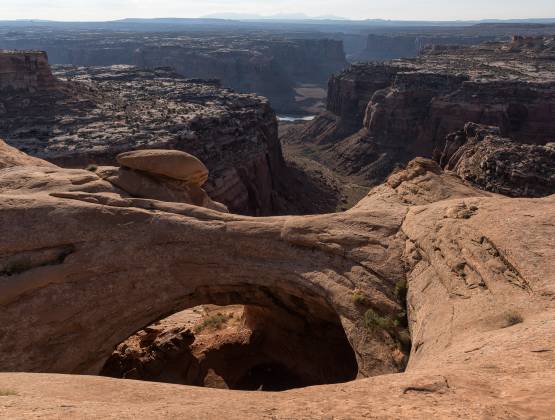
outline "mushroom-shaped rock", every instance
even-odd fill
[[[188,184],[192,185],[201,186],[205,183],[208,177],[208,170],[204,164],[197,158],[187,153],[176,150],[154,150],[141,150],[122,153],[117,156],[117,160],[120,165],[129,168],[184,181]]]

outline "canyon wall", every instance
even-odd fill
[[[465,35],[461,34],[445,35],[444,34],[434,35],[427,32],[422,34],[372,34],[368,35],[366,47],[364,50],[357,54],[356,58],[360,60],[375,60],[380,61],[401,58],[410,58],[418,56],[425,47],[437,45],[477,45],[484,42],[496,40],[498,37],[494,35]]]
[[[148,68],[171,67],[186,78],[216,78],[221,80],[223,86],[244,93],[255,93],[269,98],[274,108],[285,113],[300,112],[295,100],[295,87],[300,84],[311,84],[324,85],[332,73],[340,70],[347,65],[342,42],[330,39],[297,39],[256,35],[184,35],[125,33],[71,33],[49,34],[35,38],[20,38],[0,40],[0,47],[41,49],[47,51],[51,59],[51,63],[84,66],[135,65]]]
[[[169,70],[146,71],[127,66],[85,68],[61,67],[54,72],[62,80],[54,90],[32,92],[3,89],[0,99],[0,133],[11,144],[28,153],[66,167],[81,168],[91,165],[113,165],[115,157],[118,153],[136,149],[175,149],[185,151],[201,158],[210,170],[210,176],[205,188],[214,199],[227,205],[233,212],[254,215],[273,214],[284,211],[276,183],[283,177],[284,165],[280,144],[277,135],[277,119],[266,98],[230,92],[209,81],[187,80]],[[39,81],[38,68],[34,68],[34,74]],[[49,69],[45,61],[43,69]]]
[[[30,91],[50,89],[56,87],[56,81],[52,74],[48,64],[48,58],[46,53],[37,51],[26,51],[22,53],[4,50],[0,50],[0,90],[21,90]]]
[[[463,128],[466,123],[471,122],[500,127],[500,135],[521,143],[545,144],[555,139],[555,57],[552,53],[552,38],[515,39],[508,43],[490,43],[474,47],[446,47],[431,49],[423,56],[412,60],[397,60],[383,64],[357,64],[331,78],[328,96],[328,111],[320,116],[300,130],[291,132],[283,138],[288,142],[319,147],[318,159],[339,173],[354,177],[362,184],[370,185],[381,182],[396,166],[418,156],[433,157],[435,151],[442,149],[447,135]]]

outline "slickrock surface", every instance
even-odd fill
[[[338,173],[348,176],[364,185],[373,185],[382,181],[399,164],[404,164],[416,156],[432,157],[435,149],[443,149],[447,134],[460,130],[468,121],[500,127],[500,136],[510,138],[517,142],[543,145],[554,140],[555,122],[553,118],[555,106],[555,38],[527,38],[515,37],[511,43],[488,43],[473,47],[435,46],[416,59],[396,60],[383,64],[357,64],[331,78],[329,86],[327,111],[300,130],[293,130],[283,136],[287,144],[304,145],[309,155]]]
[[[8,185],[1,190],[0,301],[1,371],[45,372],[49,374],[0,373],[0,409],[10,418],[63,416],[129,418],[139,415],[154,418],[180,417],[195,418],[368,418],[429,417],[500,418],[523,417],[547,418],[552,414],[555,360],[555,196],[538,199],[509,198],[476,189],[427,159],[416,159],[344,214],[258,218],[219,213],[190,205],[129,198],[116,193],[80,191],[65,186],[36,188],[22,191]],[[273,393],[225,391],[84,376],[59,376],[51,373],[97,373],[115,346],[144,326],[182,309],[203,304],[249,304],[271,312],[278,306],[314,327],[320,323],[342,327],[355,353],[360,376],[375,376],[347,383]],[[403,309],[394,289],[405,278],[408,282],[408,315],[412,346],[406,373],[393,373],[403,368],[394,359],[401,331],[386,321]],[[33,172],[36,165],[2,169]]]
[[[177,149],[190,153],[204,162],[210,171],[210,177],[205,187],[212,198],[227,205],[232,211],[254,215],[275,213],[280,206],[275,183],[283,170],[283,159],[278,138],[275,114],[265,99],[254,95],[237,94],[220,88],[215,83],[186,80],[166,69],[147,71],[127,66],[84,68],[63,67],[56,70],[56,76],[65,80],[56,90],[30,92],[23,90],[2,91],[0,98],[0,136],[4,136],[8,143],[31,155],[40,157],[65,167],[85,167],[89,165],[114,165],[116,154],[137,149]]]

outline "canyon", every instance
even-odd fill
[[[117,154],[134,149],[162,148],[183,150],[196,156],[208,164],[211,175],[205,188],[214,199],[224,202],[232,211],[250,214],[268,214],[278,210],[280,205],[275,181],[285,169],[277,132],[277,124],[274,112],[266,99],[254,95],[238,94],[220,88],[217,82],[185,79],[168,69],[143,70],[130,66],[92,67],[59,67],[51,74],[45,53],[22,53],[5,52],[0,54],[25,82],[13,81],[9,72],[0,74],[1,83],[6,85],[0,98],[0,133],[12,145],[27,153],[67,167],[86,167],[90,165],[112,165]],[[38,67],[27,62],[39,56]]]
[[[515,36],[510,42],[489,42],[476,46],[433,45],[416,58],[352,65],[329,78],[327,110],[312,120],[280,127],[270,102],[262,96],[225,89],[217,79],[189,79],[170,67],[154,68],[163,57],[171,57],[165,66],[189,56],[182,44],[165,49],[137,47],[141,65],[49,65],[45,51],[0,51],[0,139],[0,263],[0,413],[5,417],[222,418],[483,418],[548,417],[553,411],[552,393],[555,361],[555,146],[553,134],[555,109],[555,38]],[[315,42],[252,40],[245,55],[265,61],[260,52],[272,43],[272,57],[286,60],[300,44],[299,61]],[[191,54],[234,56],[248,44],[241,38],[214,51],[212,39]],[[328,40],[310,54],[319,55],[331,45],[330,72],[342,49]],[[319,73],[291,62],[287,71],[303,82],[303,72]]]
[[[499,127],[499,136],[521,143],[545,145],[553,141],[555,100],[555,71],[554,39],[550,37],[515,37],[512,42],[486,43],[479,46],[434,46],[416,59],[394,60],[388,63],[357,64],[333,76],[329,82],[327,111],[309,123],[294,128],[283,135],[284,145],[311,157],[319,163],[363,186],[380,184],[395,168],[418,156],[438,159],[447,135],[463,128],[467,121]]]
[[[84,33],[80,31],[53,33],[33,32],[14,35],[12,31],[2,34],[0,29],[0,48],[13,49],[29,49],[46,51],[52,64],[83,66],[131,65],[151,69],[161,67],[170,67],[177,73],[186,78],[218,79],[224,87],[244,93],[255,93],[269,98],[274,109],[283,113],[296,114],[304,112],[296,98],[300,94],[295,90],[304,86],[325,86],[329,76],[347,65],[341,41],[330,39],[293,38],[276,35],[255,34],[240,36],[234,34],[146,33],[96,32]]]

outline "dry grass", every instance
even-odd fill
[[[0,389],[0,397],[11,396],[15,396],[19,394],[14,390],[12,389]]]
[[[504,316],[505,328],[513,326],[521,323],[525,320],[524,319],[521,314],[515,311],[508,311]]]

